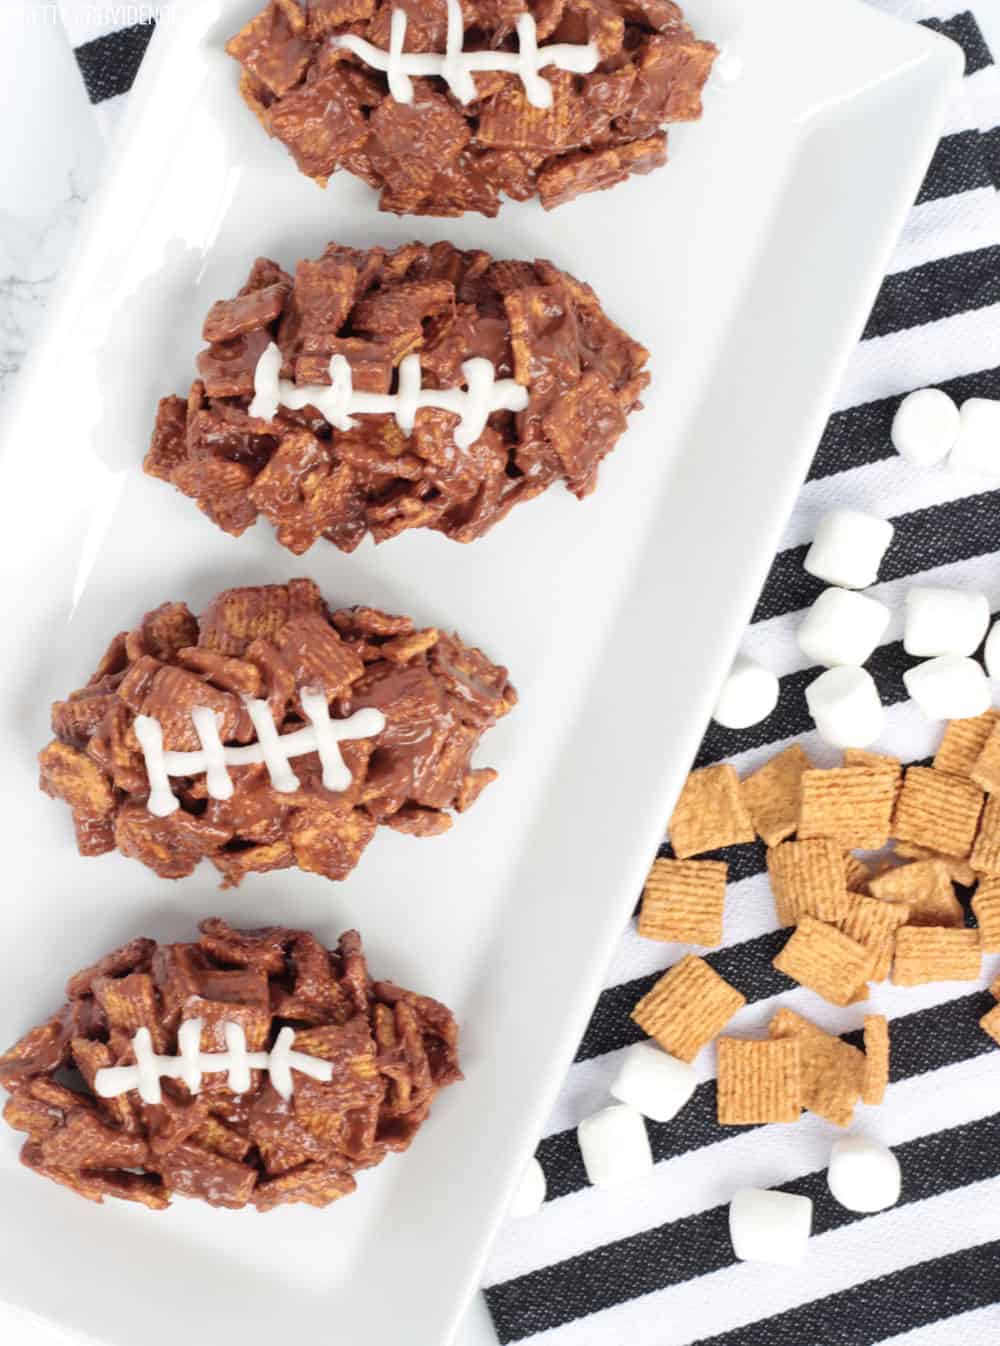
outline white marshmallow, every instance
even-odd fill
[[[992,698],[988,679],[981,666],[971,658],[953,655],[945,655],[921,663],[903,674],[903,680],[910,696],[928,718],[935,720],[947,720],[972,718],[985,713],[990,707]]]
[[[861,665],[870,657],[887,628],[892,613],[886,605],[866,595],[840,588],[829,588],[822,593],[809,610],[798,631],[798,643],[803,652],[814,662],[830,667],[842,665]]]
[[[817,526],[813,542],[805,556],[804,567],[807,572],[831,584],[850,589],[861,589],[875,583],[881,561],[893,537],[894,527],[887,521],[862,512],[850,510],[833,510],[824,515]]]
[[[619,1071],[610,1087],[610,1094],[622,1103],[628,1104],[652,1120],[662,1123],[671,1120],[690,1099],[697,1085],[698,1077],[694,1067],[673,1057],[652,1042],[641,1042],[629,1048],[624,1057]]]
[[[962,404],[959,437],[949,459],[949,467],[957,471],[993,477],[1000,477],[1000,401],[972,397]]]
[[[741,729],[756,724],[770,714],[777,704],[780,688],[777,675],[744,656],[738,656],[724,682],[712,717],[726,728]]]
[[[809,1197],[764,1189],[746,1188],[737,1192],[732,1199],[729,1210],[729,1229],[734,1252],[738,1260],[788,1266],[797,1265],[804,1256],[811,1231],[813,1203]]]
[[[827,670],[806,687],[806,699],[809,711],[821,736],[834,747],[867,748],[879,738],[884,724],[884,712],[874,680],[866,670],[852,666],[841,666]]]
[[[898,1203],[901,1192],[901,1172],[899,1162],[892,1150],[876,1141],[862,1135],[847,1135],[834,1141],[827,1175],[830,1192],[838,1203],[849,1210],[861,1213],[871,1213],[886,1209]]]
[[[521,1218],[536,1214],[543,1206],[546,1195],[546,1181],[544,1173],[537,1159],[532,1157],[525,1169],[518,1187],[508,1208],[507,1215],[513,1218]]]
[[[984,656],[987,670],[990,677],[994,679],[1000,680],[1000,620],[994,624],[987,638],[984,651]]]
[[[891,430],[892,445],[904,459],[919,467],[932,466],[944,460],[958,440],[960,431],[960,414],[957,406],[951,397],[940,389],[926,388],[912,392],[902,399],[894,418]]]
[[[579,1123],[577,1130],[578,1141],[588,1179],[595,1186],[609,1185],[643,1176],[652,1169],[653,1161],[647,1133],[641,1112],[625,1103],[607,1107]]]
[[[986,633],[990,617],[989,602],[984,594],[931,586],[912,586],[906,594],[906,617],[903,644],[907,653],[920,657],[932,657],[940,655],[971,655],[978,647]]]

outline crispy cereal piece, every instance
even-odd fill
[[[609,189],[632,175],[645,175],[667,162],[667,136],[665,132],[658,132],[646,138],[619,146],[606,146],[599,149],[574,151],[547,159],[545,165],[537,175],[538,192],[543,208],[549,210],[566,203],[585,193]]]
[[[812,763],[800,745],[794,743],[741,782],[740,791],[754,827],[770,848],[796,833],[801,803],[801,782],[803,774],[811,769]]]
[[[850,938],[872,950],[874,961],[868,977],[869,981],[883,981],[889,976],[895,945],[895,934],[898,928],[908,922],[911,910],[906,902],[889,902],[856,893],[849,893],[849,904],[846,915],[839,923],[839,928]]]
[[[916,862],[887,870],[869,881],[869,891],[874,897],[889,903],[903,903],[909,908],[905,924],[939,926],[962,926],[964,922],[963,908],[955,894],[946,864],[942,860],[933,859]]]
[[[686,1062],[693,1061],[699,1050],[715,1037],[746,1002],[745,997],[721,977],[702,959],[694,955],[687,955],[666,973],[636,1005],[631,1014],[632,1019],[672,1055]]]
[[[638,933],[648,939],[693,943],[708,946],[720,945],[723,937],[723,914],[728,866],[721,862],[657,858],[654,862],[644,887],[642,905],[638,921]]]
[[[897,802],[893,826],[896,837],[944,854],[964,859],[970,857],[983,804],[983,790],[967,779],[931,768],[912,766],[905,771],[903,786]]]
[[[872,876],[872,872],[864,861],[849,851],[844,854],[845,877],[847,887],[849,892],[860,893],[866,891],[869,880]]]
[[[876,1105],[882,1104],[889,1079],[890,1051],[889,1020],[883,1015],[866,1015],[864,1021],[863,1037],[864,1043],[864,1062],[862,1100],[865,1104]]]
[[[981,973],[982,951],[979,931],[946,927],[908,926],[900,929],[896,938],[896,950],[892,975],[893,985],[912,986],[941,981],[972,981],[978,979]]]
[[[979,1026],[1000,1046],[1000,1003],[979,1019]]]
[[[805,841],[786,841],[767,851],[767,863],[779,924],[783,926],[795,925],[803,915],[811,915],[823,920],[838,921],[845,915],[848,903],[845,866],[841,849],[835,842],[822,838],[812,838]]]
[[[718,1119],[719,1125],[741,1125],[774,1122],[793,1122],[799,1119],[803,1104],[803,1084],[798,1036],[763,1041],[721,1037],[718,1042],[718,1076],[717,1087]]]
[[[1000,878],[992,877],[981,880],[971,902],[972,909],[977,920],[983,951],[989,953],[1000,952]]]
[[[753,841],[755,837],[752,821],[740,794],[738,777],[734,768],[727,763],[692,771],[687,778],[669,824],[670,839],[677,859],[684,859],[727,846]]]
[[[979,754],[968,773],[971,779],[989,793],[1000,793],[1000,717],[995,722]],[[994,716],[999,713],[994,711]]]
[[[855,766],[825,770],[810,769],[803,774],[801,782],[802,799],[798,835],[800,839],[826,837],[837,841],[841,847],[877,850],[886,844],[889,838],[896,788],[894,776],[883,768]]]
[[[977,876],[968,860],[942,854],[909,842],[897,841],[893,853],[898,857],[915,860],[938,859],[943,863],[952,882],[967,887],[973,886],[977,880]]]
[[[970,864],[977,873],[992,876],[1000,876],[1000,795],[991,795],[987,797],[980,821],[979,828],[970,858]]]
[[[978,717],[950,721],[946,727],[942,741],[933,760],[933,766],[937,770],[960,776],[970,776],[987,741],[1000,720],[1000,713],[995,709],[991,709]]]
[[[841,1127],[849,1126],[853,1118],[855,1105],[861,1097],[863,1073],[865,1068],[864,1055],[859,1049],[822,1029],[790,1009],[783,1007],[777,1011],[767,1027],[771,1039],[797,1038],[800,1048],[800,1065],[802,1080],[802,1106]]]
[[[848,748],[843,751],[843,766],[848,767],[864,767],[884,770],[890,772],[898,789],[902,782],[903,767],[900,759],[892,755],[876,753],[865,749]]]
[[[258,1183],[251,1199],[258,1212],[266,1212],[281,1204],[300,1202],[317,1207],[324,1207],[356,1190],[356,1182],[349,1172],[336,1165],[318,1162],[305,1165],[279,1176],[266,1178]]]
[[[847,1006],[869,978],[874,961],[872,950],[846,935],[835,927],[806,914],[802,919],[782,950],[772,962],[777,969],[836,1005]]]

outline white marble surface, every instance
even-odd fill
[[[51,8],[23,0],[0,0],[0,97],[5,105],[2,125],[18,131],[0,138],[0,414],[7,401],[63,264],[71,250],[79,221],[99,180],[106,145],[85,95],[68,42]],[[18,1346],[66,1346],[72,1338],[0,1306],[0,1340]],[[496,1340],[481,1301],[477,1300],[454,1346],[495,1346]],[[1000,50],[1000,0],[978,0],[975,11],[995,52]],[[212,1343],[191,1342],[188,1346],[208,1346]]]

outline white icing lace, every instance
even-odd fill
[[[551,107],[553,99],[551,84],[538,73],[544,66],[581,74],[592,73],[601,58],[596,43],[579,44],[559,43],[538,47],[536,22],[531,14],[520,14],[516,25],[519,47],[517,52],[490,50],[464,52],[464,28],[460,0],[447,0],[448,21],[445,54],[427,53],[403,53],[408,17],[403,9],[393,9],[390,28],[390,46],[388,52],[355,35],[348,34],[333,39],[336,44],[351,51],[372,67],[386,74],[391,97],[399,103],[412,103],[414,95],[410,76],[429,76],[442,78],[462,104],[474,100],[477,94],[472,74],[476,72],[501,71],[515,74],[522,83],[528,102],[539,109]]]
[[[190,714],[201,745],[200,751],[164,751],[162,728],[155,716],[138,715],[134,722],[136,736],[142,749],[150,785],[148,811],[158,817],[166,817],[180,806],[170,787],[169,777],[189,777],[205,773],[209,797],[228,800],[234,792],[228,767],[264,762],[274,789],[288,794],[300,786],[289,759],[317,751],[322,767],[324,788],[335,792],[349,788],[352,778],[338,747],[342,741],[372,737],[385,729],[385,716],[375,708],[362,708],[346,719],[331,719],[326,697],[322,692],[305,690],[300,693],[301,705],[310,723],[285,735],[278,734],[267,700],[246,699],[245,704],[257,734],[257,742],[243,746],[224,746],[219,737],[217,713],[206,707],[195,707]]]
[[[288,1100],[293,1094],[293,1068],[319,1082],[330,1082],[333,1074],[333,1063],[292,1050],[296,1031],[286,1025],[281,1029],[270,1052],[248,1052],[243,1026],[230,1021],[222,1023],[227,1051],[206,1053],[200,1047],[203,1022],[199,1017],[183,1021],[178,1031],[178,1056],[161,1056],[154,1053],[150,1029],[140,1027],[132,1039],[136,1065],[100,1068],[95,1075],[94,1090],[101,1098],[113,1098],[136,1088],[144,1102],[157,1105],[162,1101],[161,1078],[182,1080],[192,1094],[198,1094],[204,1074],[227,1073],[227,1088],[238,1094],[247,1092],[251,1085],[251,1069],[268,1071],[272,1086],[283,1099]]]
[[[481,436],[492,413],[499,410],[523,411],[528,403],[528,391],[512,379],[497,380],[492,362],[479,356],[465,361],[461,366],[467,388],[423,389],[420,355],[411,353],[400,362],[396,394],[378,394],[354,390],[350,365],[343,355],[334,355],[329,364],[330,385],[297,385],[279,377],[282,360],[280,349],[272,342],[259,357],[254,376],[255,396],[248,413],[253,417],[272,420],[281,404],[296,411],[308,406],[315,407],[332,426],[344,432],[356,426],[351,414],[390,414],[407,437],[413,433],[417,412],[422,408],[438,408],[460,416],[453,437],[458,448],[468,448]]]

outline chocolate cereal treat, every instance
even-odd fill
[[[702,91],[718,49],[697,39],[672,0],[352,0],[272,0],[225,48],[242,65],[241,94],[269,135],[284,143],[301,171],[324,187],[334,172],[345,168],[380,192],[380,209],[398,214],[458,216],[469,210],[495,217],[503,194],[521,202],[537,195],[546,209],[659,167],[667,161],[665,124],[699,119]]]
[[[182,602],[169,602],[146,614],[136,629],[116,635],[88,684],[52,705],[54,740],[40,753],[41,789],[71,805],[79,852],[88,857],[117,849],[169,879],[190,875],[203,857],[218,868],[225,887],[238,885],[246,874],[295,867],[339,881],[351,872],[380,824],[419,837],[440,834],[452,825],[451,809],[463,813],[498,774],[490,768],[473,768],[470,761],[483,733],[517,702],[505,669],[453,636],[365,606],[330,611],[312,580],[296,579],[286,585],[226,589],[196,618]]]
[[[359,934],[349,930],[330,951],[311,933],[277,927],[239,932],[214,917],[201,922],[198,942],[167,944],[139,937],[69,978],[64,1006],[0,1057],[0,1084],[11,1094],[2,1113],[10,1127],[28,1134],[20,1155],[25,1166],[99,1204],[108,1195],[163,1210],[175,1194],[231,1209],[252,1206],[263,1213],[293,1201],[323,1207],[356,1190],[354,1174],[409,1146],[439,1090],[462,1078],[457,1055],[458,1029],[449,1010],[437,1001],[369,976]]]
[[[178,487],[220,528],[237,537],[262,516],[274,525],[280,544],[299,555],[321,538],[350,553],[369,531],[377,543],[416,527],[435,529],[462,543],[481,537],[513,508],[560,480],[580,499],[595,489],[600,460],[613,449],[649,380],[646,350],[608,319],[592,289],[548,262],[496,261],[488,253],[414,242],[390,252],[378,247],[363,251],[331,244],[317,261],[299,261],[293,278],[269,259],[257,259],[239,295],[213,304],[203,327],[206,342],[188,398],[162,399],[144,470]]]

